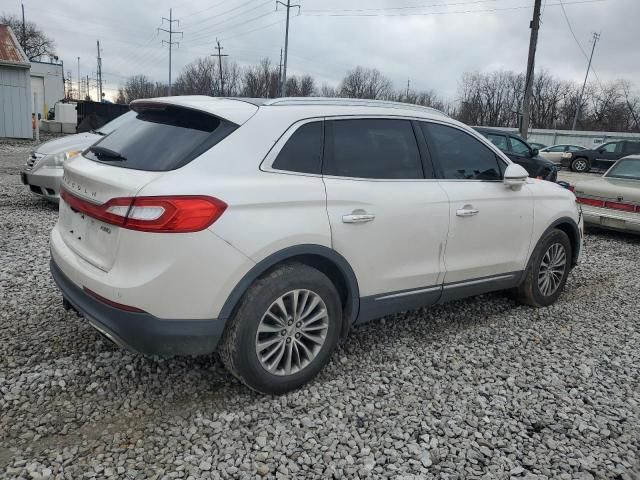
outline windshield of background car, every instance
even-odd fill
[[[88,159],[121,167],[149,171],[168,171],[182,167],[218,143],[237,128],[236,124],[204,112],[168,105],[159,105],[136,112],[134,118],[126,122],[126,128],[119,128],[82,153]],[[110,154],[100,154],[101,150]]]
[[[121,126],[125,124],[132,119],[136,117],[136,113],[134,111],[130,111],[124,114],[123,114],[99,128],[95,132],[103,135],[107,135],[114,131]]]
[[[630,158],[628,159],[620,160],[609,170],[605,176],[609,178],[616,178],[627,179],[640,180],[640,159],[634,158]]]

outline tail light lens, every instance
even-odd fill
[[[624,211],[629,212],[635,212],[637,207],[635,205],[617,202],[611,202],[607,201],[606,203],[605,201],[605,208],[607,208]]]
[[[577,202],[586,205],[597,207],[604,208],[604,201],[601,200],[582,197],[577,197]]]
[[[80,198],[61,188],[61,198],[73,209],[103,222],[119,226],[123,228],[140,231],[163,233],[185,233],[201,231],[213,224],[226,210],[227,204],[217,198],[206,196],[171,196],[114,198],[103,204],[97,205]]]

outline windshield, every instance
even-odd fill
[[[135,117],[135,111],[130,111],[124,114],[123,114],[111,121],[106,123],[106,124],[96,130],[96,133],[103,135],[107,135],[114,131],[129,120]]]
[[[640,158],[626,158],[618,161],[605,175],[605,177],[614,178],[640,180]]]

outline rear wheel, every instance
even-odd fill
[[[581,157],[577,158],[575,158],[571,163],[570,167],[572,171],[580,173],[585,173],[590,171],[590,163],[588,159]]]
[[[338,341],[342,318],[340,298],[332,282],[321,272],[306,265],[293,263],[283,265],[257,280],[248,290],[226,328],[220,347],[220,354],[226,368],[249,387],[263,393],[280,394],[300,387],[316,376],[328,361]]]
[[[567,235],[559,230],[552,230],[545,234],[538,244],[533,254],[522,284],[518,287],[517,296],[522,303],[537,307],[552,305],[560,295],[565,285],[570,269],[572,254],[571,244]]]

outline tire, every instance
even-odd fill
[[[589,172],[591,168],[590,162],[587,158],[579,157],[572,160],[570,167],[572,171],[580,173],[585,173]]]
[[[572,254],[572,248],[569,238],[563,231],[555,229],[546,233],[538,243],[531,258],[523,281],[517,289],[516,298],[521,302],[530,306],[539,307],[547,306],[555,303],[564,288],[570,270]],[[553,260],[559,258],[555,256],[557,252],[564,252],[564,258],[563,271],[559,273],[559,268],[554,269],[552,274],[544,264],[554,264]],[[544,276],[549,277],[545,283]]]
[[[339,295],[331,280],[321,272],[304,264],[286,263],[272,270],[254,282],[244,295],[225,329],[219,349],[220,356],[227,369],[242,382],[252,389],[265,394],[281,394],[299,388],[314,378],[327,363],[338,342],[342,324],[342,307]],[[309,313],[305,309],[313,307]],[[264,350],[259,351],[259,343]],[[311,322],[316,316],[320,319]],[[308,322],[305,329],[304,322]]]

